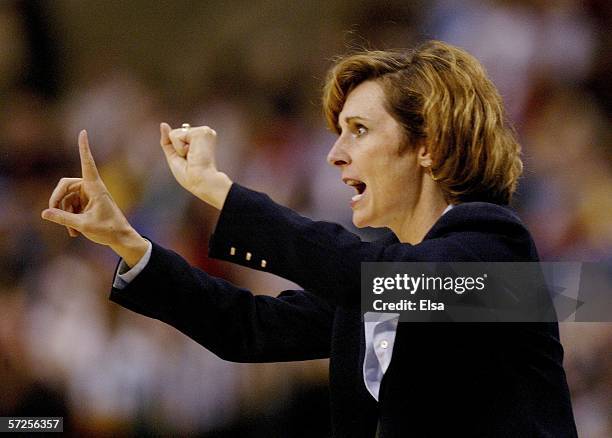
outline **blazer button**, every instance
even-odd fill
[[[252,257],[252,254],[249,252],[247,252],[246,255],[246,257],[245,257],[247,261],[250,261]]]

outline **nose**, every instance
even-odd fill
[[[344,148],[342,141],[342,136],[334,143],[327,156],[327,161],[330,165],[335,166],[344,166],[350,164],[351,160],[350,157]]]

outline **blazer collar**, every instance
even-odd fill
[[[461,204],[455,205],[445,211],[438,219],[426,234],[423,240],[437,238],[455,231],[459,228],[469,227],[470,223],[474,224],[486,222],[508,221],[520,224],[521,222],[514,210],[509,207],[485,202],[467,202]],[[388,245],[399,243],[399,238],[389,229],[389,233],[378,240],[377,243]]]

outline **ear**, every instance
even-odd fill
[[[420,146],[417,152],[417,160],[419,164],[423,167],[428,168],[426,167],[431,167],[432,163],[432,160],[431,155],[426,146]]]

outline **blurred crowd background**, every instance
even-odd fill
[[[123,309],[107,300],[117,259],[111,251],[80,238],[70,238],[65,230],[39,218],[59,177],[79,175],[77,132],[86,127],[101,174],[116,201],[140,233],[178,252],[195,265],[259,293],[274,294],[293,286],[284,280],[207,258],[207,244],[218,214],[180,188],[171,176],[159,145],[159,121],[211,125],[219,134],[219,165],[231,178],[311,217],[339,222],[352,229],[349,200],[353,193],[324,159],[335,138],[324,126],[320,103],[322,81],[333,57],[355,48],[407,48],[427,38],[441,39],[467,49],[482,61],[502,94],[524,150],[525,173],[514,204],[533,233],[543,260],[612,261],[612,156],[610,122],[612,106],[612,3],[605,0],[391,1],[337,0],[281,1],[154,1],[2,0],[0,10],[0,415],[64,415],[67,430],[74,436],[193,435],[208,437],[328,437],[327,361],[275,364],[233,364],[219,359],[172,328]],[[561,331],[566,353],[565,363],[581,437],[612,437],[612,323],[562,323]],[[360,231],[367,240],[377,233]]]

